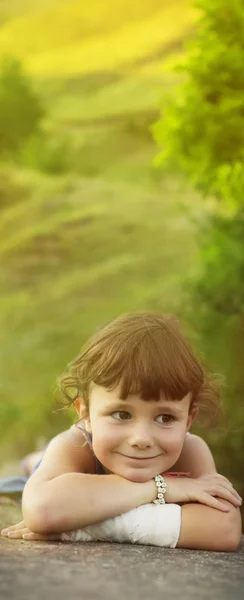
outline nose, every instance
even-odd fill
[[[141,449],[145,449],[153,446],[153,441],[151,432],[149,427],[148,424],[142,423],[137,423],[139,424],[134,424],[133,427],[130,438],[129,443],[131,447],[137,447]]]

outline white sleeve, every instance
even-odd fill
[[[181,523],[181,506],[174,504],[167,504],[163,505],[157,504],[145,504],[123,514],[86,527],[75,531],[61,534],[62,541],[81,541],[85,542],[98,541],[105,541],[121,543],[127,543],[157,546],[175,548],[179,539]]]

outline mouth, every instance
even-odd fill
[[[138,462],[143,461],[141,462],[145,461],[149,461],[154,459],[162,455],[159,455],[161,454],[151,457],[135,457],[122,454],[122,456],[123,456],[131,460],[140,461]]]

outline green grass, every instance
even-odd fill
[[[51,414],[52,392],[58,374],[79,350],[81,345],[97,326],[123,312],[137,310],[177,311],[181,300],[181,287],[185,272],[193,266],[197,249],[194,228],[185,212],[191,202],[196,204],[197,198],[178,181],[168,178],[161,185],[144,188],[138,185],[101,179],[74,179],[68,176],[55,182],[41,176],[24,180],[21,172],[22,185],[31,189],[28,199],[4,210],[1,223],[1,296],[0,305],[2,340],[1,374],[2,388],[2,402],[9,407],[2,417],[1,447],[22,453],[32,446],[41,427],[48,437],[59,430],[69,418]],[[29,432],[26,440],[27,427]]]
[[[142,4],[119,0],[116,11],[111,11],[111,0],[103,2],[103,12],[96,10],[98,3],[93,0],[89,4],[73,2],[34,3],[38,16],[27,2],[20,5],[16,18],[10,18],[0,32],[0,52],[14,47],[34,76],[34,83],[47,109],[47,117],[44,124],[47,135],[68,137],[69,171],[61,176],[51,176],[11,163],[0,165],[1,222],[0,227],[0,327],[2,335],[0,370],[1,391],[0,412],[1,434],[0,445],[1,455],[19,456],[32,449],[40,434],[50,437],[67,426],[72,418],[65,413],[53,414],[51,410],[57,408],[53,398],[56,378],[74,356],[94,329],[123,312],[139,310],[180,311],[182,287],[186,272],[194,267],[197,251],[196,229],[188,214],[199,208],[199,198],[177,177],[166,175],[160,180],[151,163],[157,151],[148,128],[156,118],[166,95],[178,81],[172,73],[170,63],[193,22],[192,13],[185,10],[189,3],[176,1],[171,4],[157,0],[148,0]],[[80,34],[84,35],[84,46],[80,44]],[[162,64],[161,55],[168,59]]]
[[[142,75],[132,74],[128,76],[119,78],[107,85],[101,85],[92,93],[87,93],[81,89],[75,92],[68,89],[69,85],[68,81],[65,82],[63,93],[56,95],[56,100],[51,108],[49,116],[53,123],[76,124],[91,120],[94,121],[104,119],[110,120],[116,116],[120,116],[124,120],[127,114],[155,110],[159,107],[165,94],[171,90],[176,81],[176,77],[169,73],[164,74],[161,63],[161,71],[158,75],[152,74]]]
[[[44,6],[41,12],[36,15],[28,14],[9,21],[0,31],[0,56],[6,53],[12,53],[21,58],[31,74],[46,77],[54,77],[58,75],[65,78],[74,75],[117,70],[128,66],[132,63],[149,57],[162,55],[168,44],[178,43],[195,24],[196,12],[190,0],[175,0],[169,5],[167,1],[151,0],[132,3],[128,0],[118,0],[115,11],[113,0],[106,0],[102,4],[95,0],[87,4],[77,1],[62,3],[48,7]]]

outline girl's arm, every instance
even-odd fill
[[[239,547],[242,531],[241,514],[239,509],[223,499],[216,498],[229,507],[229,512],[225,513],[200,503],[187,503],[182,506],[182,516],[180,537],[178,542],[177,547],[194,549],[211,550],[234,551]],[[216,466],[211,452],[205,441],[197,435],[187,434],[181,454],[173,470],[179,471],[189,472],[194,479],[200,478],[207,474],[216,473]]]
[[[182,548],[230,552],[238,550],[241,537],[241,522],[240,511],[226,501],[222,500],[230,509],[228,513],[223,513],[207,506],[192,503],[184,505],[181,509],[181,517],[180,532],[178,542],[172,546],[178,525],[168,522],[168,518],[174,518],[174,512],[171,516],[167,513],[164,518],[164,513],[170,505],[161,507],[148,504],[140,507],[125,514],[89,527],[85,530],[72,532],[69,538],[64,538],[64,534],[46,534],[34,533],[25,528],[24,521],[10,528],[12,538],[22,538],[32,540],[44,540],[63,539],[87,541],[87,530],[91,533],[92,539],[106,539],[110,541],[124,541],[132,543],[141,543],[166,546]],[[145,518],[152,521],[150,531],[145,524]],[[131,518],[131,514],[137,511],[135,517]],[[121,531],[125,537],[121,540]],[[82,533],[86,532],[85,540]],[[154,513],[156,509],[162,512]],[[167,521],[167,526],[164,522],[165,517]],[[172,508],[178,508],[172,504]]]
[[[157,496],[156,488],[154,480],[143,483],[138,483],[127,480],[117,475],[96,475],[93,455],[88,445],[84,445],[84,441],[79,431],[74,433],[66,432],[58,436],[51,441],[46,451],[40,466],[27,482],[23,492],[22,505],[23,518],[27,528],[34,532],[43,534],[69,531],[75,529],[82,528],[89,524],[98,522],[126,512],[140,505],[152,502]]]
[[[35,480],[35,473],[32,482],[27,482],[22,505],[23,517],[27,527],[35,532],[44,533],[64,532],[84,527],[124,513],[140,505],[152,502],[157,496],[154,480],[143,483],[136,483],[125,479],[117,475],[95,475],[79,473],[66,473],[51,480],[40,483]]]
[[[203,504],[193,503],[186,504],[182,506],[181,526],[180,536],[176,547],[183,548],[214,551],[224,551],[226,552],[235,551],[239,548],[242,532],[242,527],[240,510],[225,500],[221,499],[221,502],[227,505],[230,509],[228,513],[224,513]]]
[[[46,451],[41,465],[28,481],[24,489],[22,506],[24,521],[30,530],[40,533],[50,533],[63,532],[84,527],[92,523],[96,523],[126,512],[140,505],[152,502],[156,496],[156,487],[153,480],[143,483],[136,483],[125,479],[117,475],[94,475],[94,457],[89,447],[85,445],[78,431],[78,438],[70,437],[70,431],[56,437],[49,445]],[[173,496],[168,498],[168,502],[182,502],[197,501],[217,508],[221,508],[213,497],[218,489],[222,491],[221,484],[226,487],[226,483],[220,482],[217,475],[213,474],[216,480],[203,482],[198,479],[179,482],[171,480],[169,490]],[[226,493],[230,498],[237,493],[232,489]],[[234,505],[236,499],[232,497]]]

